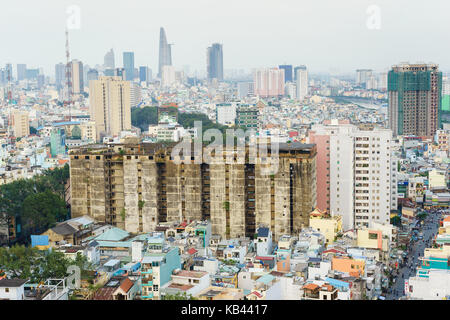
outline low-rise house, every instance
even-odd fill
[[[327,244],[332,244],[337,236],[342,232],[342,216],[338,215],[333,216],[329,215],[326,211],[322,211],[317,208],[312,212],[310,214],[309,227],[314,229],[318,231],[324,235]]]
[[[25,285],[28,281],[29,280],[19,279],[3,279],[1,280],[0,281],[0,300],[24,300],[25,295],[24,293],[24,289]]]
[[[210,287],[199,293],[196,298],[200,300],[244,300],[244,290],[235,288],[224,287],[210,286]]]
[[[331,261],[332,263],[332,270],[335,270],[347,273],[352,276],[359,277],[365,274],[365,263],[363,260],[351,259],[353,258],[342,256],[344,257],[333,257]]]
[[[170,281],[174,270],[181,269],[181,261],[178,248],[172,248],[169,247],[159,250],[154,249],[150,252],[146,253],[142,260],[141,275],[142,276],[141,285],[142,298],[146,300],[151,299],[159,299],[160,295],[160,288]]]
[[[208,273],[203,271],[197,271],[175,270],[172,275],[172,280],[165,285],[161,289],[161,296],[164,296],[166,294],[175,294],[180,293],[184,294],[188,296],[195,296],[207,288],[211,286],[211,281],[210,277]]]
[[[264,256],[271,255],[272,253],[272,233],[269,228],[265,227],[259,227],[257,232],[256,247],[256,252],[258,256]]]
[[[135,297],[139,289],[139,287],[137,281],[134,281],[127,277],[125,277],[121,282],[120,284],[112,294],[113,301],[114,300],[134,300]]]
[[[193,268],[194,271],[204,271],[209,273],[210,274],[215,274],[218,270],[219,266],[219,262],[217,259],[204,257],[194,257]]]

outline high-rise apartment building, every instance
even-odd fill
[[[17,64],[17,79],[18,81],[22,81],[22,80],[26,79],[26,73],[27,65],[25,64]]]
[[[163,66],[171,66],[172,64],[171,50],[171,46],[172,45],[168,44],[164,28],[160,27],[160,35],[159,56],[159,62],[158,77],[161,78],[162,76],[162,70]]]
[[[293,80],[293,69],[292,65],[281,65],[280,64],[279,69],[283,69],[285,72],[285,77],[284,79],[285,83],[288,82],[292,82]]]
[[[394,136],[401,135],[411,135],[432,137],[440,127],[442,78],[442,74],[439,70],[437,64],[401,64],[392,67],[388,74],[388,88],[389,108],[388,112],[389,124],[389,128],[392,129]]]
[[[216,43],[207,48],[207,76],[208,80],[216,79],[218,81],[223,81],[223,49],[222,44]]]
[[[77,60],[72,60],[71,64],[72,68],[72,82],[73,94],[82,94],[84,91],[84,84],[83,73],[84,75],[83,68],[83,64],[81,61]]]
[[[176,163],[172,158],[172,146],[148,143],[134,144],[129,143],[106,146],[84,147],[71,150],[70,155],[72,216],[77,217],[87,214],[96,220],[114,225],[131,232],[152,232],[159,222],[180,222],[184,220],[211,220],[212,233],[228,238],[237,238],[243,236],[254,236],[260,224],[271,228],[275,239],[284,234],[297,234],[303,228],[309,226],[309,214],[316,205],[315,157],[316,153],[315,146],[296,143],[280,144],[278,172],[270,175],[263,171],[269,164],[249,163],[248,159],[241,163],[233,160],[229,165],[220,159],[214,160],[210,163],[190,161],[183,163]],[[249,148],[238,150],[231,150],[231,160],[240,150],[248,155]]]
[[[390,224],[390,212],[397,209],[397,182],[396,177],[397,159],[392,156],[392,130],[381,128],[359,128],[346,122],[340,122],[333,120],[324,125],[313,125],[309,134],[309,142],[317,144],[317,188],[318,192],[317,205],[319,209],[328,211],[333,215],[343,215],[343,230],[364,227],[371,227],[373,222],[384,224]]]
[[[361,86],[365,86],[368,79],[373,75],[373,71],[370,69],[359,69],[357,70],[356,71],[356,84]]]
[[[124,52],[123,55],[123,68],[125,69],[126,75],[126,80],[129,81],[133,81],[134,79],[135,68],[134,65],[134,52]]]
[[[104,57],[104,65],[103,65],[105,69],[115,69],[115,61],[114,52],[112,48],[111,50],[106,53]]]
[[[131,129],[131,106],[130,108],[131,95],[130,82],[122,80],[120,77],[109,77],[103,76],[96,80],[90,81],[90,115],[92,120],[95,121],[97,141],[104,135],[118,136],[121,131],[126,131]]]
[[[27,111],[14,110],[12,113],[12,127],[14,132],[14,136],[17,138],[25,137],[29,135],[30,134],[29,119],[29,115]]]
[[[387,91],[387,84],[388,74],[387,72],[383,72],[379,74],[378,79],[378,90],[383,91]]]
[[[308,72],[306,66],[301,66],[297,68],[296,88],[297,92],[296,95],[296,99],[302,101],[307,95],[308,97]]]
[[[138,84],[134,83],[131,83],[130,86],[130,104],[131,108],[136,107],[141,101],[141,88]]]
[[[446,77],[443,77],[442,84],[442,95],[441,110],[445,112],[450,112],[450,79],[447,75]]]
[[[265,68],[263,69],[257,69],[254,74],[254,89],[255,95],[258,95],[262,97],[283,96],[284,94],[284,70],[276,68]]]

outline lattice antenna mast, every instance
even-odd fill
[[[69,107],[69,121],[71,121],[71,116],[72,94],[73,90],[72,83],[72,67],[70,59],[69,39],[69,35],[67,27],[65,33],[66,39],[66,73],[65,71],[66,79],[66,95],[67,93],[66,100],[64,104],[64,105]]]
[[[7,67],[7,79],[8,83],[7,94],[6,104],[8,107],[8,128],[7,133],[8,131],[8,136],[9,138],[12,134],[12,121],[11,110],[12,96],[11,77],[11,68],[9,67]]]

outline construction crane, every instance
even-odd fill
[[[66,99],[64,102],[64,107],[69,107],[69,121],[71,121],[71,115],[72,97],[72,93],[73,89],[72,84],[72,65],[70,59],[69,39],[69,35],[67,27],[65,32],[66,40],[66,70],[65,74],[66,78]]]

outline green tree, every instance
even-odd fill
[[[9,277],[12,278],[29,279],[40,269],[36,267],[39,263],[40,258],[41,259],[39,251],[35,248],[33,248],[22,246],[16,245],[9,248],[5,247],[0,247],[0,269],[4,270]]]
[[[59,221],[63,220],[67,215],[66,203],[57,195],[48,190],[34,194],[28,195],[23,202],[23,220],[24,226],[32,230],[41,231],[54,226]]]
[[[188,295],[184,292],[185,293],[167,294],[166,294],[162,296],[162,300],[198,300],[191,295]]]
[[[153,106],[147,106],[142,108],[138,107],[132,109],[131,112],[131,121],[133,126],[138,127],[143,131],[147,131],[149,125],[158,123],[158,108]]]
[[[395,226],[401,226],[401,218],[399,216],[395,216],[390,219],[390,223]]]
[[[37,281],[43,281],[47,279],[54,278],[63,278],[67,276],[67,269],[70,265],[74,264],[72,261],[65,257],[63,253],[58,251],[51,251],[46,254],[41,262],[40,267],[41,272],[36,275],[34,275],[37,279]]]

